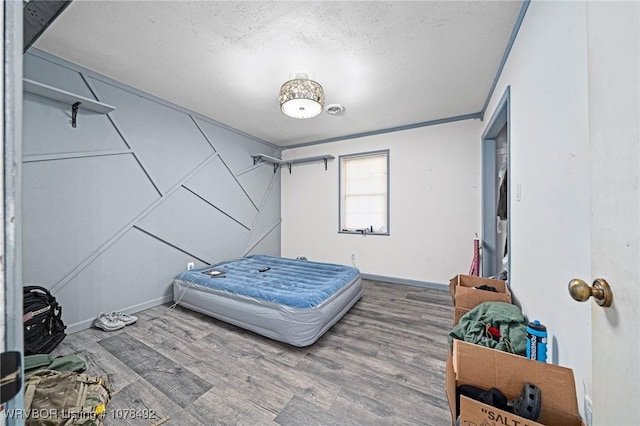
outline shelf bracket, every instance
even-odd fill
[[[328,160],[327,158],[323,158],[324,161],[325,171],[327,171],[327,164]]]
[[[291,175],[292,165],[291,163],[287,163],[289,172]]]
[[[80,104],[81,106],[81,102],[75,102],[72,106],[72,120],[71,122],[72,128],[76,128],[77,124],[77,114],[79,107]]]
[[[278,167],[279,169],[279,165],[278,163],[274,163],[274,174],[277,173]]]
[[[258,162],[260,158],[261,157],[256,157],[258,156],[254,157],[253,158],[253,165],[255,166]]]

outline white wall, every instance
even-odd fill
[[[433,126],[287,150],[283,152],[283,159],[329,154],[336,156],[325,172],[323,163],[295,164],[290,175],[284,167],[281,175],[282,255],[286,257],[306,256],[313,260],[351,265],[351,253],[356,252],[356,265],[363,273],[423,282],[444,284],[457,273],[467,273],[473,256],[473,237],[480,229],[480,132],[483,124],[478,120],[466,120]],[[390,148],[390,236],[370,236],[338,234],[338,156]]]
[[[582,410],[583,381],[590,390],[591,376],[591,357],[590,306],[571,300],[566,285],[574,277],[590,281],[590,213],[588,129],[586,7],[582,2],[531,2],[499,82],[487,109],[486,118],[490,117],[507,86],[511,86],[511,235],[511,284],[513,292],[529,319],[539,319],[548,327],[550,341],[550,361],[574,369],[580,405]],[[522,201],[515,201],[513,188],[521,184]]]

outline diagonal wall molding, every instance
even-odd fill
[[[174,243],[162,238],[155,234],[146,230],[139,225],[133,225],[132,228],[136,229],[141,232],[155,239],[160,242],[173,248],[189,256],[202,262],[207,264],[211,264],[212,262],[201,257],[191,252],[187,248],[182,247],[178,244]]]
[[[195,196],[202,200],[204,202],[217,210],[226,216],[246,229],[250,231],[251,229],[235,218],[234,217],[215,205],[199,194],[195,191],[184,185],[183,184],[183,188],[191,193]]]
[[[256,210],[260,210],[260,209],[255,203],[249,195],[248,193],[240,181],[239,181],[237,176],[235,175],[221,156],[221,160],[225,167],[245,194],[248,200],[249,200]]]
[[[267,237],[281,224],[282,220],[281,218],[275,223],[249,247],[244,249],[242,254],[240,255],[243,257],[247,255],[249,253],[256,247]]]
[[[159,187],[156,180],[152,176],[148,169],[143,162],[136,153],[132,150],[135,159],[144,173],[147,177],[160,196],[162,192]],[[131,149],[131,146],[122,127],[118,123],[112,113],[107,114],[107,115],[111,123],[115,129],[121,137],[127,146]],[[97,89],[93,83],[82,72],[80,74],[82,78],[96,98],[99,101],[104,98],[100,96],[100,95]]]
[[[134,154],[132,150],[128,149],[122,150],[113,150],[95,151],[79,152],[55,154],[49,154],[29,155],[23,157],[23,163],[27,163],[43,161],[49,161],[70,159],[94,157],[127,154]]]
[[[213,159],[217,157],[216,152],[204,161],[185,178],[157,200],[103,244],[96,250],[90,254],[85,259],[60,281],[53,286],[50,290],[53,294],[58,291],[80,272],[85,268],[103,252],[120,239],[130,229],[169,198],[175,191],[182,187],[182,184],[201,169]]]
[[[271,194],[276,183],[279,185],[280,179],[280,171],[272,175],[272,177],[266,192],[266,195],[264,196],[259,209],[259,214],[255,218],[252,224],[251,228],[251,232],[248,234],[246,239],[239,254],[240,257],[244,256],[244,254],[248,253],[247,247],[250,243],[254,234],[256,231],[256,226],[258,223],[262,214],[264,213],[264,209],[267,202]],[[264,238],[264,236],[261,237]]]
[[[236,172],[236,177],[238,177],[245,174],[257,169],[261,167],[267,166],[271,167],[271,164],[264,162],[260,162],[246,169],[242,170],[237,173]]]

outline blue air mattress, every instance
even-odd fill
[[[255,255],[202,268],[185,271],[174,279],[174,301],[180,305],[282,342],[297,346],[308,346],[315,342],[357,302],[362,295],[360,273],[355,267],[260,255]]]

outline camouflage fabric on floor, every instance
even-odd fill
[[[61,372],[50,370],[43,370],[33,374],[25,380],[25,390],[24,399],[27,418],[25,424],[29,426],[69,426],[73,425],[92,426],[102,426],[111,397],[110,386],[106,376],[93,376],[71,372]]]

